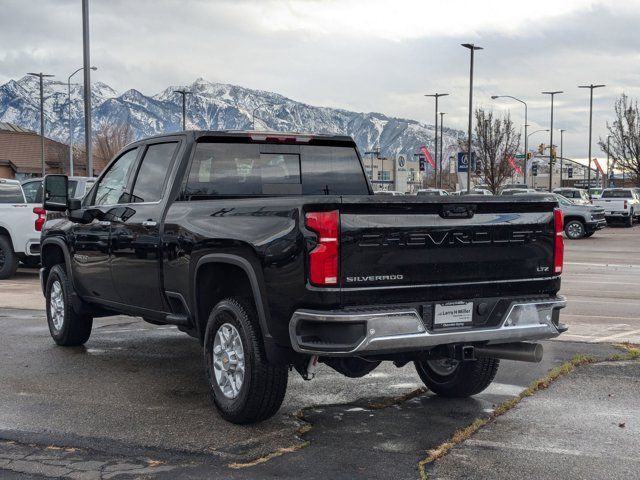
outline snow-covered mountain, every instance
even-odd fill
[[[200,78],[190,85],[169,87],[156,95],[147,96],[133,88],[120,94],[106,84],[97,82],[92,85],[93,125],[103,122],[129,122],[137,138],[181,130],[181,97],[173,90],[185,88],[193,93],[187,97],[187,127],[198,129],[251,129],[254,109],[256,118],[256,129],[346,134],[353,136],[362,153],[379,146],[382,155],[391,156],[402,154],[409,156],[418,151],[421,145],[433,146],[433,125],[425,125],[413,120],[389,117],[380,113],[361,113],[338,109],[313,106],[292,100],[276,93],[250,89],[228,84],[212,83]],[[26,76],[18,80],[12,80],[0,87],[0,121],[13,123],[35,131],[39,131],[39,79]],[[69,136],[67,83],[51,80],[45,82],[45,135],[67,143]],[[71,126],[76,144],[84,138],[82,84],[71,84]],[[465,133],[445,128],[445,145],[455,143]]]

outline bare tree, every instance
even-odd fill
[[[476,123],[475,128],[475,137],[473,141],[473,147],[476,154],[476,159],[481,162],[481,171],[487,185],[493,194],[497,194],[502,186],[514,173],[508,158],[515,156],[520,144],[520,134],[516,133],[513,123],[508,114],[503,117],[494,117],[493,112],[478,108],[475,112]]]
[[[128,144],[134,140],[133,130],[128,122],[114,124],[103,122],[97,126],[94,141],[94,148],[95,154],[104,164],[111,159]]]
[[[602,150],[610,156],[613,161],[612,165],[612,169],[623,169],[631,172],[635,178],[636,185],[640,186],[640,113],[637,100],[630,100],[626,94],[622,94],[616,101],[615,106],[615,119],[612,124],[607,121],[607,128],[611,137],[608,147],[607,141],[600,138],[599,144]]]

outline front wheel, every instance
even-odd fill
[[[71,296],[73,292],[73,288],[63,265],[59,264],[52,268],[47,278],[45,294],[47,319],[50,333],[55,343],[61,346],[78,346],[84,344],[90,337],[93,321],[92,316],[78,314],[74,309],[71,302]]]
[[[585,228],[583,223],[579,220],[571,220],[565,224],[564,230],[566,235],[569,239],[579,239],[584,237],[585,233]]]
[[[7,279],[14,275],[18,267],[18,258],[13,250],[11,242],[8,237],[0,235],[0,279]]]
[[[256,423],[269,418],[277,412],[284,398],[287,386],[288,370],[286,365],[275,365],[268,363],[262,345],[262,340],[258,324],[258,315],[251,301],[243,298],[228,298],[218,303],[213,309],[209,317],[206,329],[204,347],[205,364],[208,382],[213,400],[223,418],[233,423],[240,424]]]
[[[447,358],[434,360],[416,361],[415,366],[420,377],[428,389],[440,396],[455,398],[472,396],[481,392],[489,386],[495,377],[499,366],[499,360],[494,358],[483,358],[473,361],[461,362]]]

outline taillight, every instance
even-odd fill
[[[40,207],[34,207],[32,212],[38,215],[38,217],[35,221],[35,230],[38,231],[42,231],[43,226],[46,220],[46,211],[44,208]]]
[[[305,217],[307,228],[317,233],[318,237],[318,245],[309,253],[309,276],[310,282],[316,285],[337,285],[338,281],[339,227],[339,212],[336,210],[325,212],[313,212],[307,213]]]
[[[627,200],[624,200],[624,207],[622,207],[626,210],[628,206]]]
[[[562,273],[563,267],[564,245],[563,233],[564,223],[564,216],[562,210],[555,208],[554,212],[555,240],[554,263],[554,273]]]

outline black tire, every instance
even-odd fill
[[[7,236],[0,236],[0,279],[7,279],[14,275],[18,267],[18,258],[13,249],[11,242]]]
[[[624,226],[628,228],[633,226],[633,212],[630,212],[629,218],[628,216],[625,220]]]
[[[73,292],[73,288],[67,276],[64,266],[59,264],[52,267],[47,279],[45,292],[47,320],[51,336],[57,345],[64,346],[78,346],[84,344],[89,338],[92,330],[93,318],[87,314],[80,315],[74,309],[71,302],[71,295]],[[62,301],[62,305],[58,304],[58,311],[63,313],[61,325],[54,320],[54,313],[52,307],[52,300],[57,302],[60,298]],[[57,288],[61,288],[61,297],[55,293]],[[55,295],[54,299],[51,295]]]
[[[566,222],[564,227],[564,231],[567,238],[572,239],[579,239],[585,237],[585,227],[582,221],[575,219]]]
[[[429,361],[414,361],[417,372],[427,388],[438,395],[444,397],[455,398],[468,397],[479,393],[486,389],[491,383],[495,377],[499,366],[499,360],[494,358],[481,358],[475,361],[459,362],[450,373],[444,374],[436,372],[429,363]]]
[[[246,424],[260,422],[273,416],[280,408],[286,392],[288,377],[288,369],[286,365],[275,365],[268,363],[264,350],[256,311],[251,300],[232,297],[221,301],[213,308],[207,322],[204,345],[204,358],[207,378],[213,400],[223,418],[235,424]],[[219,328],[227,324],[233,326],[241,341],[244,363],[244,372],[241,384],[234,398],[231,398],[223,392],[216,377],[214,366],[214,344]],[[230,361],[228,356],[220,365],[218,371]],[[234,387],[236,377],[234,372]]]

